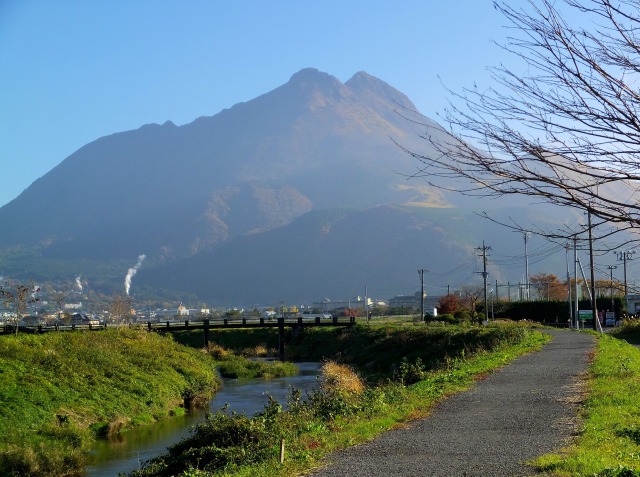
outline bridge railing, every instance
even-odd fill
[[[149,331],[188,329],[221,328],[228,327],[232,328],[249,327],[278,327],[283,326],[287,327],[304,326],[349,326],[355,324],[355,317],[338,317],[324,318],[316,316],[312,318],[298,317],[293,317],[266,319],[262,317],[250,318],[245,317],[239,318],[213,318],[206,320],[183,320],[150,321],[108,326],[127,326],[131,328],[145,328]],[[108,324],[67,324],[41,325],[18,325],[18,333],[43,333],[55,331],[97,331],[106,329]],[[5,323],[0,326],[0,334],[10,334],[16,332],[15,324]]]

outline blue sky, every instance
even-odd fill
[[[441,82],[456,91],[467,85],[490,86],[486,67],[501,63],[501,51],[491,41],[503,42],[506,36],[505,19],[493,7],[492,0],[460,0],[456,2],[420,0],[386,1],[377,0],[269,1],[246,0],[172,1],[0,0],[0,164],[0,207],[19,195],[24,189],[86,143],[110,134],[168,120],[180,125],[263,94],[288,81],[291,75],[305,67],[315,67],[345,81],[358,71],[366,71],[406,93],[422,113],[433,118],[447,105],[447,94]]]

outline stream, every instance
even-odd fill
[[[206,410],[194,410],[183,416],[162,420],[155,424],[130,430],[112,440],[102,439],[97,441],[91,456],[91,464],[85,468],[85,477],[116,477],[120,473],[127,473],[137,469],[146,461],[165,452],[167,447],[188,436],[191,427],[205,417]],[[252,415],[263,410],[269,394],[280,403],[285,404],[291,388],[300,389],[304,396],[305,392],[317,388],[317,377],[319,373],[320,363],[296,363],[300,370],[300,374],[290,377],[272,379],[224,380],[223,388],[218,392],[209,404],[209,411],[216,412],[227,403],[229,412],[234,411],[248,415]]]

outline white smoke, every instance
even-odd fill
[[[78,275],[75,279],[76,285],[80,293],[84,292],[83,291],[83,287],[81,281],[81,277],[79,276]]]
[[[134,267],[130,268],[129,269],[125,278],[125,291],[128,296],[131,284],[132,277],[136,274],[142,263],[142,262],[146,257],[147,256],[143,254],[138,257],[138,260]]]

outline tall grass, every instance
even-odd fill
[[[111,329],[99,332],[57,333],[0,337],[0,470],[0,475],[64,475],[83,466],[90,445],[97,436],[116,433],[128,427],[150,423],[180,411],[185,400],[208,400],[220,384],[212,360],[202,352],[179,345],[169,338],[146,332],[126,329]]]

